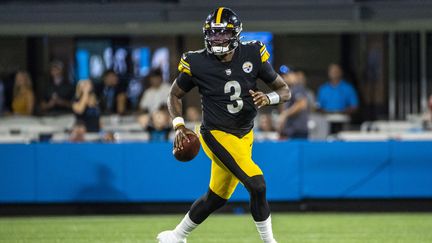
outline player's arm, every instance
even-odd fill
[[[182,117],[183,112],[182,107],[182,99],[186,93],[185,89],[187,90],[194,86],[189,84],[190,87],[185,86],[185,84],[191,83],[190,77],[185,75],[181,73],[177,79],[173,83],[171,87],[167,102],[168,108],[170,115],[173,120],[173,125],[175,132],[174,145],[174,149],[183,150],[183,140],[186,140],[186,142],[190,142],[186,134],[191,134],[195,135],[195,133],[189,129],[185,127],[184,119]],[[179,86],[178,82],[181,82],[183,85],[183,89]]]
[[[174,145],[174,149],[183,150],[183,140],[186,140],[186,142],[191,142],[187,136],[189,134],[195,135],[195,133],[189,129],[185,127],[184,119],[182,117],[183,112],[182,109],[182,99],[184,95],[192,89],[195,85],[192,76],[191,66],[189,62],[188,54],[183,54],[180,60],[178,67],[179,75],[173,83],[171,87],[167,103],[170,115],[173,120],[173,125],[175,132]]]
[[[256,91],[251,90],[249,91],[253,98],[255,104],[260,108],[267,105],[274,105],[282,103],[288,101],[291,97],[291,92],[288,86],[280,75],[275,72],[270,63],[266,61],[262,65],[259,75],[259,77],[274,91],[266,94],[260,91]]]
[[[186,92],[181,89],[178,85],[176,80],[175,80],[172,85],[169,94],[167,103],[169,112],[172,118],[181,117],[182,115],[182,99],[186,93]]]

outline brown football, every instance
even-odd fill
[[[183,140],[183,149],[181,150],[173,149],[173,154],[177,160],[184,162],[185,162],[189,161],[196,157],[200,149],[200,143],[199,138],[195,135],[189,134],[187,135],[190,141],[189,143],[185,140]]]

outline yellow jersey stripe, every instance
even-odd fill
[[[260,52],[261,56],[265,54],[267,51],[265,48],[264,50],[263,50]]]
[[[267,61],[269,59],[270,55],[266,50],[265,52],[262,56],[261,54],[261,60],[263,63]]]
[[[179,63],[179,66],[183,66],[182,67],[190,70],[190,67],[183,64],[184,63]]]
[[[188,74],[190,76],[192,76],[191,71],[183,66],[181,65],[179,65],[178,70],[180,72],[182,72]]]
[[[190,67],[190,64],[185,61],[186,60],[180,59],[180,62],[189,67]]]
[[[178,67],[178,71],[181,72],[188,74],[190,76],[192,76],[191,72],[190,67],[185,65],[182,61],[182,58],[181,61],[179,63]]]
[[[183,67],[189,70],[190,70],[190,67],[183,65]]]
[[[224,7],[220,7],[217,12],[216,20],[216,24],[220,24],[221,22],[221,17]]]

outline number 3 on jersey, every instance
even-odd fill
[[[238,113],[243,107],[243,101],[240,96],[241,94],[241,87],[238,81],[228,81],[225,85],[224,90],[225,94],[229,94],[232,93],[232,89],[234,89],[234,93],[231,95],[230,96],[230,100],[236,102],[233,104],[228,104],[227,107],[228,111],[233,114],[236,113]]]

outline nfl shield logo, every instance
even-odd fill
[[[225,70],[226,74],[227,75],[229,75],[227,76],[231,75],[231,69],[227,69]]]

